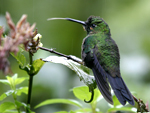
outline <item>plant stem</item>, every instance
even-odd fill
[[[83,65],[83,62],[73,58],[69,55],[66,55],[53,50],[54,49],[50,49],[42,47],[39,46],[40,49],[47,51],[51,53],[57,54],[57,55],[65,57],[68,59],[70,59],[82,65]]]
[[[33,76],[30,76],[29,81],[29,85],[28,94],[28,98],[27,103],[29,106],[31,102],[31,98],[32,88],[33,80]]]
[[[28,92],[27,104],[29,107],[30,109],[31,97],[32,89],[33,79],[33,75],[31,74],[29,74],[29,79]],[[29,61],[30,65],[31,66],[33,62],[33,60],[32,53],[30,51],[29,53],[29,57],[30,63]],[[28,107],[27,110],[26,108],[27,113],[29,113]]]

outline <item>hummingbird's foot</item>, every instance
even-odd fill
[[[94,95],[94,90],[92,90],[91,93],[91,99],[88,101],[87,102],[84,98],[84,102],[86,103],[89,103],[93,101]]]

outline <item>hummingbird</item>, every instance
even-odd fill
[[[131,93],[127,87],[122,77],[121,78],[120,67],[120,56],[118,47],[116,43],[111,37],[110,29],[107,23],[101,18],[97,16],[91,16],[86,20],[88,21],[82,21],[70,18],[51,18],[48,20],[61,19],[66,20],[78,23],[82,25],[87,33],[87,36],[83,39],[82,46],[82,50],[81,54],[84,65],[91,69],[92,69],[97,85],[101,93],[105,99],[105,100],[111,104],[113,104],[110,85],[114,93],[118,99],[121,104],[125,106],[126,102],[131,103],[129,104],[134,105],[134,100]]]

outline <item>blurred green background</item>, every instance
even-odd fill
[[[28,15],[28,20],[31,24],[36,23],[36,27],[39,33],[43,36],[42,41],[44,47],[51,48],[55,48],[55,50],[68,55],[74,55],[80,58],[82,39],[86,36],[86,32],[84,32],[81,25],[75,23],[62,20],[47,21],[48,18],[57,17],[68,17],[85,21],[90,15],[101,16],[108,24],[111,30],[112,37],[118,45],[120,51],[121,59],[121,72],[124,79],[127,85],[132,92],[135,92],[135,97],[143,99],[144,102],[150,101],[150,0],[58,0],[0,0],[0,25],[3,25],[6,30],[8,29],[6,25],[5,16],[6,10],[10,13],[12,18],[15,23],[19,20],[23,13]],[[73,94],[69,90],[76,86],[84,85],[80,81],[76,74],[64,66],[58,64],[46,63],[37,75],[34,77],[31,104],[32,108],[39,103],[47,99],[58,98],[74,98]],[[58,105],[50,105],[46,106],[36,109],[36,113],[45,113],[54,112],[62,110],[78,109],[71,106],[62,105],[56,104]],[[19,70],[18,65],[14,58],[10,57],[11,66],[14,73],[18,73],[20,77],[23,76],[28,76],[24,71]],[[48,56],[53,54],[39,50],[34,56],[34,59],[40,58],[44,58]],[[100,103],[99,108],[104,112],[107,108],[107,103],[104,99],[104,103]],[[0,84],[0,94],[9,89],[5,85]],[[21,101],[26,102],[26,95],[22,95],[19,99]],[[5,78],[1,71],[0,73],[0,78]],[[24,82],[25,87],[29,82]],[[85,104],[85,106],[90,107],[89,105]]]

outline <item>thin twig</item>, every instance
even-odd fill
[[[137,99],[133,94],[132,96],[137,103],[138,105],[137,112],[143,113],[144,112],[149,112],[149,111],[145,104],[141,99]]]
[[[42,47],[39,46],[40,49],[47,51],[51,53],[57,54],[57,55],[65,57],[68,59],[70,59],[82,65],[83,65],[83,62],[80,61],[71,57],[70,55],[66,55],[53,50],[54,49],[50,49]]]

